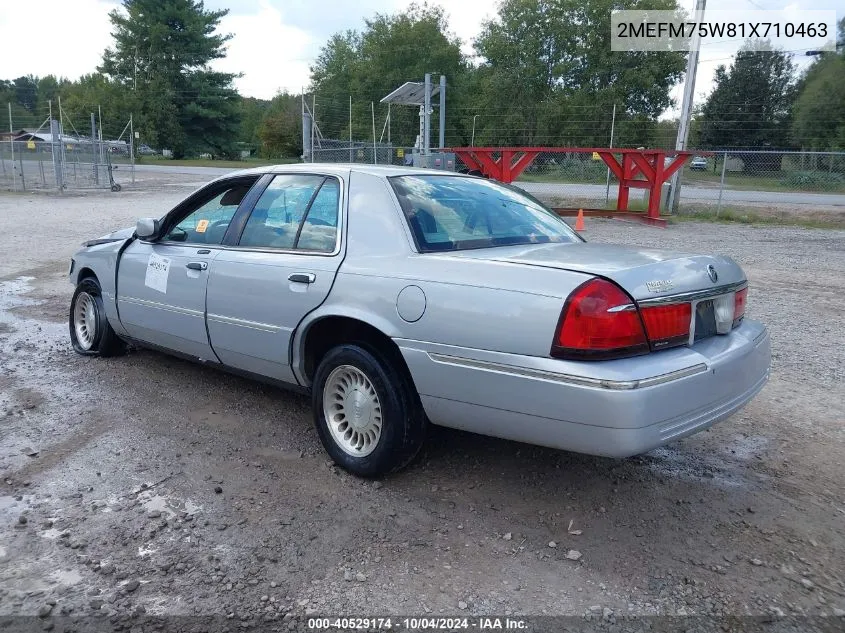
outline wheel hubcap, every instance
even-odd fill
[[[95,336],[96,326],[95,306],[93,297],[86,292],[82,292],[77,297],[74,312],[74,327],[78,343],[83,349],[88,350],[93,346]]]
[[[370,379],[359,369],[350,365],[343,365],[334,369],[327,378],[323,394],[324,415],[333,438],[339,447],[347,453],[356,457],[368,456],[376,447],[380,438],[383,424],[381,407],[378,395]]]

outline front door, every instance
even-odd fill
[[[242,234],[211,262],[207,299],[207,325],[212,347],[221,361],[227,365],[290,383],[296,383],[290,364],[290,346],[291,334],[306,314],[320,305],[328,295],[342,258],[339,225],[341,216],[342,183],[338,178],[316,174],[277,174],[256,203],[245,224]]]
[[[204,190],[165,218],[162,237],[150,242],[137,240],[130,244],[121,256],[118,269],[117,300],[120,321],[132,338],[204,360],[217,360],[209,343],[205,323],[206,295],[209,269],[214,259],[220,254],[223,238],[241,201],[254,181],[239,181],[217,183]]]

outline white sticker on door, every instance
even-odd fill
[[[170,258],[161,257],[153,253],[149,258],[145,278],[145,285],[159,292],[166,294],[168,277],[170,266]]]

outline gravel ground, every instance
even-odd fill
[[[587,615],[607,623],[626,615],[685,615],[843,616],[845,605],[845,494],[843,484],[845,401],[842,317],[845,312],[845,232],[684,222],[662,230],[611,220],[587,220],[588,239],[731,255],[743,265],[750,279],[749,315],[770,325],[773,342],[773,376],[765,390],[741,412],[713,429],[634,459],[614,460],[583,456],[436,428],[418,460],[405,471],[377,483],[360,481],[331,466],[318,441],[305,398],[146,350],[104,361],[74,355],[67,338],[66,312],[72,289],[64,277],[68,258],[81,241],[132,223],[137,216],[162,214],[189,191],[171,182],[148,182],[147,189],[77,196],[0,195],[0,560],[0,616],[30,615],[35,622],[94,616],[119,626],[128,615],[169,616],[216,615],[233,630],[262,625],[281,630],[297,628],[308,615]],[[829,618],[820,624],[841,631],[842,618]]]

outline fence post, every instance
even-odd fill
[[[26,190],[24,170],[23,157],[23,151],[20,151],[19,154],[20,174],[22,187],[22,191]]]
[[[376,134],[375,126],[374,109],[374,103],[375,102],[371,101],[372,126],[373,140],[373,164],[377,164]]]
[[[90,113],[91,129],[91,141],[93,172],[93,178],[95,186],[99,184],[97,151],[96,134],[96,118],[94,112]]]
[[[131,166],[131,180],[132,184],[135,184],[135,163],[134,140],[134,132],[133,115],[134,114],[130,113],[130,117],[129,126],[130,130],[129,139],[129,146]]]
[[[615,125],[616,108],[616,104],[614,102],[613,107],[612,118],[610,136],[609,144],[609,148],[613,148]],[[609,205],[609,193],[611,174],[609,166],[606,171],[606,197],[605,206]]]
[[[723,155],[723,162],[721,174],[719,194],[716,215],[718,218],[720,213],[722,204],[722,199],[725,183],[725,178],[727,158],[727,151]]]
[[[353,163],[353,143],[352,120],[352,96],[350,93],[349,100],[349,163]]]
[[[8,109],[10,130],[10,139],[11,157],[12,173],[13,191],[17,191],[17,185],[15,172],[14,153],[14,135],[12,115],[11,104],[9,101],[8,105]]]
[[[51,118],[50,124],[51,132],[51,149],[52,159],[56,182],[56,185],[60,193],[64,191],[64,184],[63,175],[64,164],[62,160],[62,154],[61,150],[62,144],[60,136],[60,129],[59,122]]]

